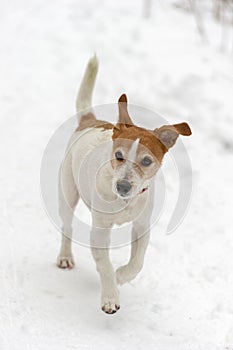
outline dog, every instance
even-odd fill
[[[98,69],[98,60],[95,55],[89,60],[79,91],[76,102],[79,124],[77,128],[71,137],[59,174],[59,212],[62,222],[62,239],[60,252],[57,261],[58,268],[74,268],[74,261],[71,248],[72,236],[72,220],[77,203],[81,197],[91,212],[92,220],[92,225],[90,241],[92,252],[100,278],[102,290],[101,301],[101,309],[108,314],[114,314],[120,307],[118,286],[134,279],[143,267],[144,258],[150,235],[150,220],[154,203],[154,178],[160,167],[164,156],[175,143],[179,135],[190,136],[191,132],[189,125],[185,122],[173,125],[164,125],[153,130],[149,130],[135,125],[130,117],[127,106],[127,98],[124,93],[118,100],[119,116],[116,125],[97,119],[92,108],[92,94]],[[131,255],[128,263],[114,271],[109,256],[110,233],[114,224],[121,225],[127,222],[132,222],[131,245]]]

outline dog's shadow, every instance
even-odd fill
[[[51,263],[49,256],[40,264],[31,265],[27,280],[22,286],[27,297],[29,307],[41,318],[41,314],[46,313],[46,323],[48,323],[53,327],[54,321],[62,327],[73,329],[78,323],[84,331],[97,329],[101,332],[108,328],[110,332],[115,331],[123,330],[125,324],[132,321],[137,322],[137,313],[142,306],[139,301],[144,299],[143,294],[143,290],[134,286],[139,284],[135,282],[123,286],[119,286],[121,297],[121,308],[115,315],[107,315],[101,309],[101,289],[99,277],[96,271],[95,263],[91,259],[91,254],[87,256],[79,256],[77,255],[75,268],[71,270],[59,269],[55,263]]]

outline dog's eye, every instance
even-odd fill
[[[123,155],[121,151],[117,151],[115,154],[116,159],[120,161],[123,161],[124,160]]]
[[[152,162],[152,160],[148,157],[144,157],[141,162],[142,165],[145,166],[149,166]]]

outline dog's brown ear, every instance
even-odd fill
[[[133,125],[133,123],[128,113],[127,106],[127,98],[126,94],[122,94],[119,99],[118,101],[119,115],[118,119],[118,123],[120,123],[124,124],[128,126]]]
[[[167,149],[171,148],[175,143],[179,135],[190,136],[192,133],[190,128],[188,124],[184,122],[184,123],[177,124],[171,125],[165,125],[161,127],[154,130],[156,137],[165,145]]]

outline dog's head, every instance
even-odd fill
[[[114,171],[112,188],[114,193],[123,198],[127,199],[143,192],[147,189],[148,180],[155,176],[162,163],[163,158],[165,154],[175,143],[179,135],[179,134],[187,136],[191,135],[191,131],[189,125],[186,123],[182,123],[174,125],[165,125],[154,130],[148,130],[134,125],[128,113],[127,106],[127,98],[125,94],[123,94],[118,101],[119,111],[119,117],[118,122],[114,128],[113,133],[113,142],[112,159],[111,163]]]

